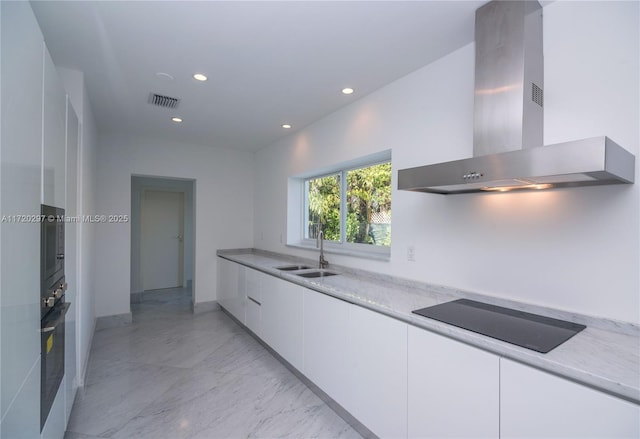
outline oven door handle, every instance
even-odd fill
[[[60,308],[53,311],[59,313],[57,318],[48,321],[41,327],[40,332],[42,333],[46,333],[54,331],[60,323],[63,323],[65,319],[65,315],[67,312],[71,304],[69,302],[65,302],[58,307]]]

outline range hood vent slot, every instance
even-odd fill
[[[158,106],[163,108],[176,109],[180,103],[180,99],[153,93],[151,93],[149,98],[149,102],[151,105]]]
[[[531,97],[532,101],[539,105],[540,107],[544,107],[543,102],[544,98],[543,91],[539,86],[534,83],[530,84],[532,85],[531,92],[532,90]]]

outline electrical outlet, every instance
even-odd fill
[[[415,247],[412,245],[411,245],[407,247],[407,260],[411,262],[415,262]]]

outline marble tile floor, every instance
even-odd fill
[[[193,315],[191,311],[191,291],[184,289],[169,289],[147,294],[140,303],[132,304],[133,321],[131,325],[99,330],[94,336],[84,387],[78,390],[65,439],[125,438],[321,438],[362,438],[359,434],[353,429],[259,343],[224,313],[217,311]]]

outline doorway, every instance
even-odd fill
[[[144,291],[183,287],[184,241],[184,193],[178,192],[145,189],[142,194],[141,211],[141,264],[143,288]]]
[[[186,300],[185,306],[191,307],[195,301],[193,288],[195,259],[194,242],[194,202],[195,180],[189,180],[164,177],[132,176],[131,193],[131,304],[161,299],[159,292],[171,292],[172,299],[175,303],[173,295],[180,295],[180,301]]]

